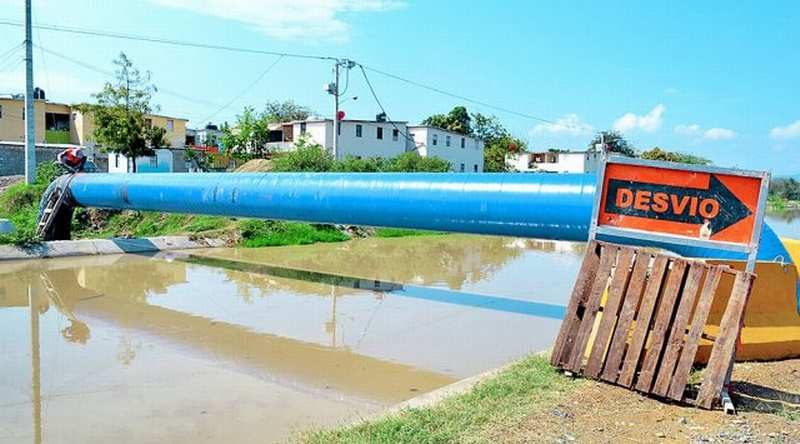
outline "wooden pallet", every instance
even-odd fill
[[[719,398],[733,362],[733,357],[754,275],[722,265],[710,265],[706,263],[603,242],[591,241],[588,247],[551,358],[552,365],[565,370],[660,397],[693,404],[709,410]],[[735,279],[716,338],[706,335],[703,331],[711,307],[717,292],[721,280],[726,274]],[[694,398],[685,393],[700,338],[714,341],[713,347],[699,390]]]

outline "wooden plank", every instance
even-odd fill
[[[683,346],[690,315],[695,303],[700,283],[708,266],[700,262],[693,261],[690,266],[683,289],[679,296],[679,304],[673,320],[663,357],[659,366],[657,378],[651,393],[662,396],[667,394],[680,353]]]
[[[592,284],[591,289],[578,331],[575,337],[573,348],[566,368],[576,373],[580,372],[585,349],[594,325],[594,321],[599,308],[602,295],[608,284],[608,281],[612,266],[615,261],[619,248],[613,245],[602,244],[600,262],[596,276]]]
[[[693,364],[696,356],[696,351],[714,299],[715,294],[719,285],[723,272],[722,268],[718,266],[712,266],[708,271],[698,303],[695,309],[691,327],[687,337],[667,395],[670,398],[678,401],[682,400],[686,384]]]
[[[616,266],[613,275],[600,323],[591,348],[591,352],[583,374],[596,379],[602,369],[607,346],[616,324],[618,314],[622,299],[627,287],[633,260],[636,252],[632,248],[622,247],[619,252]]]
[[[713,347],[706,370],[696,401],[698,406],[708,409],[712,407],[713,403],[720,395],[729,369],[732,364],[736,345],[742,325],[743,316],[750,293],[754,277],[753,273],[739,272],[736,276],[732,292],[720,324],[720,331]]]
[[[600,259],[599,251],[600,245],[593,240],[588,246],[566,311],[566,315],[560,329],[559,334],[555,342],[551,356],[551,365],[559,367],[566,363],[580,323],[581,317],[579,313],[579,307],[584,306],[596,274]]]
[[[642,303],[636,318],[636,325],[624,359],[624,363],[617,382],[620,385],[627,387],[632,387],[633,381],[646,340],[652,317],[669,261],[668,257],[661,255],[657,255],[655,260],[644,293]]]
[[[652,383],[661,354],[665,340],[665,334],[675,308],[675,301],[680,291],[687,265],[684,260],[674,259],[671,268],[666,286],[662,295],[655,321],[653,328],[650,334],[650,344],[646,352],[643,365],[636,384],[636,389],[645,392],[650,392]]]
[[[629,330],[636,313],[645,283],[647,280],[647,273],[650,262],[653,256],[639,252],[636,257],[634,266],[624,300],[624,303],[620,313],[615,331],[610,345],[601,379],[612,383],[616,382],[619,373],[626,342],[628,338]]]

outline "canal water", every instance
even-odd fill
[[[0,442],[266,442],[284,440],[300,430],[346,422],[545,348],[553,341],[582,253],[580,244],[461,235],[393,239],[365,239],[342,243],[257,249],[221,249],[152,255],[123,255],[0,263]]]
[[[780,236],[796,239],[800,239],[800,210],[786,210],[788,211],[776,212],[769,212],[766,217],[766,221],[775,232]]]

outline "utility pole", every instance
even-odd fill
[[[34,95],[33,76],[32,39],[32,0],[25,0],[25,53],[26,75],[25,106],[24,116],[25,118],[25,180],[27,184],[31,184],[35,181],[36,171],[35,134]]]
[[[334,88],[333,92],[334,98],[334,112],[333,135],[333,156],[334,160],[338,160],[338,140],[340,124],[339,119],[339,98],[340,94],[339,87],[339,80],[340,66],[341,62],[337,60],[334,69],[335,72],[334,77]]]
[[[354,61],[346,59],[337,59],[334,66],[334,83],[326,85],[325,89],[330,94],[334,96],[334,113],[333,136],[333,158],[338,160],[338,143],[340,123],[339,114],[340,97],[342,93],[339,88],[340,68],[344,68],[350,70],[357,65]]]

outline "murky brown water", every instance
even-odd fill
[[[347,421],[549,346],[557,332],[559,315],[580,262],[573,244],[526,241],[516,239],[451,235],[400,239],[369,239],[337,244],[259,249],[193,251],[191,255],[117,256],[0,263],[0,442],[266,442],[285,439],[295,430]]]

